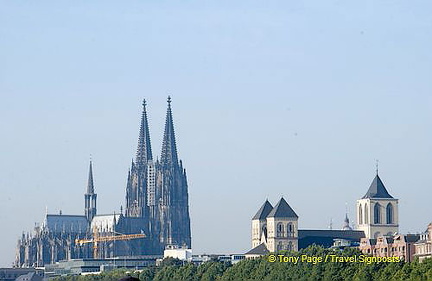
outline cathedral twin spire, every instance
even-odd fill
[[[147,117],[146,106],[146,102],[147,101],[143,100],[143,109],[140,128],[136,158],[136,163],[138,167],[142,167],[146,165],[148,160],[152,160],[152,152],[150,139],[149,128]]]
[[[161,162],[162,166],[169,166],[173,164],[178,164],[178,157],[177,153],[175,135],[171,107],[171,99],[168,95],[168,105],[166,117],[165,128],[163,142],[162,147]]]
[[[160,162],[163,166],[167,166],[178,163],[178,159],[175,136],[174,128],[171,105],[171,98],[169,95],[167,101],[168,104],[166,116],[164,136],[163,139],[162,150]],[[150,139],[149,126],[147,118],[146,106],[146,102],[144,99],[143,104],[143,111],[142,116],[137,150],[136,159],[136,164],[138,167],[142,167],[146,165],[149,160],[153,160],[152,156],[152,152]]]

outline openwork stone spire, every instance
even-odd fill
[[[160,163],[164,166],[178,165],[178,157],[177,153],[175,136],[173,120],[172,116],[171,103],[171,98],[169,95],[167,100],[168,106],[167,110],[165,126],[164,136],[163,140],[161,158]]]
[[[92,162],[90,159],[89,172],[87,188],[87,194],[94,194],[94,186],[93,177],[92,166]]]
[[[143,100],[143,109],[141,121],[139,137],[137,150],[136,157],[136,163],[138,167],[142,167],[147,164],[148,160],[152,160],[152,153],[150,140],[149,127],[147,117],[146,106],[146,102],[147,101]]]

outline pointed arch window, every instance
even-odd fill
[[[380,224],[381,222],[381,207],[379,203],[376,203],[374,206],[374,223],[376,224]]]
[[[388,224],[392,224],[393,222],[393,207],[391,203],[388,203],[386,209],[386,223]]]
[[[362,206],[360,203],[359,208],[359,213],[358,217],[359,219],[359,223],[360,225],[363,224],[363,213]]]

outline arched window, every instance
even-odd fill
[[[288,223],[287,226],[287,236],[290,237],[294,237],[294,225],[292,223]]]
[[[379,203],[376,203],[374,206],[374,223],[376,224],[380,224],[381,222],[381,207]]]
[[[362,206],[360,203],[359,208],[359,214],[358,216],[359,220],[358,222],[360,225],[363,224],[363,215]]]
[[[388,203],[386,209],[386,223],[388,224],[392,224],[393,222],[393,207],[391,203]]]
[[[284,237],[284,225],[282,223],[278,223],[277,226],[277,237]]]
[[[365,213],[364,223],[367,224],[369,223],[369,211],[368,206],[369,205],[365,204],[365,209],[364,207]]]
[[[279,251],[283,250],[283,247],[282,242],[278,242],[277,247],[277,251]]]
[[[293,243],[290,241],[289,241],[286,247],[287,250],[289,251],[293,251]]]

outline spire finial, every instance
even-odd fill
[[[146,106],[146,101],[144,98],[142,104],[143,108],[147,107]]]
[[[376,174],[378,177],[379,167],[379,161],[380,160],[376,159]]]
[[[169,94],[168,96],[167,101],[168,102],[168,106],[170,106],[171,102],[171,98]]]

